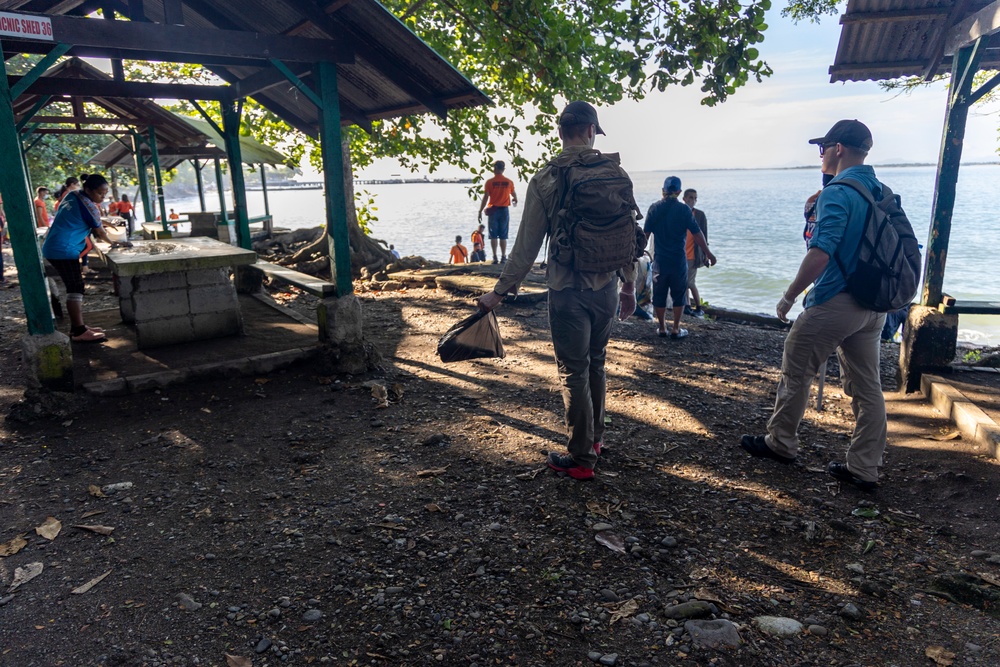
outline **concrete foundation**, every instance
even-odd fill
[[[73,362],[70,338],[59,331],[51,334],[32,336],[26,336],[22,341],[23,360],[28,368],[27,379],[30,388],[69,392],[74,390]]]
[[[944,369],[952,362],[956,353],[958,325],[958,314],[945,315],[936,308],[914,305],[910,310],[901,345],[899,365],[899,388],[907,393],[921,390],[921,373]]]
[[[362,328],[362,311],[360,302],[355,295],[351,294],[341,297],[333,297],[324,299],[317,307],[317,318],[321,342],[331,343],[335,345],[348,347],[361,345],[363,341]]]
[[[123,320],[134,323],[139,347],[144,348],[242,334],[242,322],[236,292],[226,269],[204,269],[181,272],[132,276],[121,280],[120,295]]]

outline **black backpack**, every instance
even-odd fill
[[[892,312],[910,304],[917,293],[921,277],[921,253],[910,222],[901,206],[900,196],[894,194],[888,186],[882,184],[882,196],[877,202],[869,189],[857,180],[848,178],[834,182],[852,188],[864,197],[869,205],[869,211],[859,243],[857,267],[848,275],[840,259],[834,254],[847,282],[847,291],[864,307],[877,312]]]
[[[550,259],[581,273],[605,273],[617,271],[641,257],[646,245],[646,237],[636,220],[642,217],[634,198],[632,181],[621,167],[619,154],[603,154],[595,150],[560,156],[549,163],[559,170],[562,184],[558,207],[555,212],[555,226],[551,236]]]

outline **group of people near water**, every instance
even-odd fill
[[[809,231],[808,249],[797,273],[775,306],[777,316],[784,321],[795,302],[808,288],[802,312],[786,337],[774,409],[764,434],[744,434],[737,446],[748,455],[786,465],[795,463],[799,445],[797,431],[807,405],[809,389],[820,367],[835,350],[839,358],[844,390],[851,399],[857,423],[844,461],[830,461],[827,471],[834,479],[868,493],[876,489],[886,441],[886,414],[879,373],[880,334],[887,315],[862,305],[849,291],[847,279],[858,264],[860,239],[867,225],[870,203],[853,185],[859,183],[878,201],[883,187],[865,161],[873,143],[871,131],[858,120],[841,120],[824,135],[808,141],[819,148],[820,172],[829,176],[829,184],[817,195],[815,223]],[[638,260],[615,261],[620,265],[581,270],[574,261],[559,261],[559,234],[567,209],[560,200],[575,170],[601,163],[612,175],[619,155],[601,153],[594,148],[597,135],[604,135],[595,107],[584,101],[570,102],[556,121],[563,150],[529,181],[519,230],[508,262],[506,255],[506,234],[490,234],[501,243],[503,270],[493,289],[478,299],[479,309],[490,313],[509,295],[515,295],[548,237],[546,264],[549,322],[556,361],[563,388],[566,452],[548,452],[547,466],[576,480],[593,480],[598,459],[605,451],[605,359],[613,318],[628,319],[636,310]],[[672,176],[663,181],[662,199],[649,207],[641,233],[653,238],[653,299],[658,335],[676,340],[688,335],[679,325],[686,303],[689,272],[716,263],[696,214],[697,191],[684,192],[679,178]],[[587,186],[591,201],[619,197],[621,191],[603,191],[595,178]],[[629,188],[624,206],[636,220],[640,213]],[[587,256],[593,256],[595,247],[614,252],[614,244],[591,243]],[[685,249],[687,233],[699,254],[690,255]],[[665,318],[668,299],[673,310],[669,331]],[[695,291],[694,313],[701,307],[700,295]],[[619,166],[618,180],[629,178]],[[502,162],[494,174],[502,175]],[[511,203],[517,202],[510,186]],[[492,194],[488,188],[483,205]]]

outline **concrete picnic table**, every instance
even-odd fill
[[[150,241],[135,241],[132,248],[103,249],[118,288],[120,310],[123,321],[135,325],[138,347],[145,348],[240,334],[242,330],[242,320],[236,290],[228,272],[235,267],[257,262],[257,253],[205,237],[188,238]]]

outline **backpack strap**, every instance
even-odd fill
[[[870,222],[874,218],[876,203],[874,196],[866,185],[855,179],[849,178],[845,178],[841,180],[832,182],[827,187],[834,185],[843,185],[848,187],[858,193],[865,199],[869,206],[868,211],[857,246],[856,252],[859,252],[865,237],[865,233]],[[833,256],[838,265],[843,276],[846,280],[849,275],[839,255],[840,247],[839,245]]]

